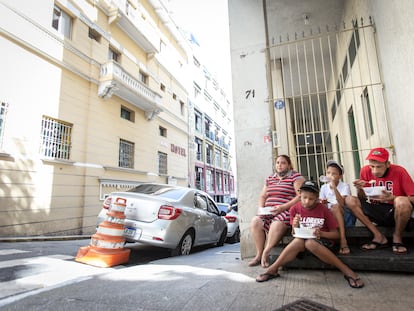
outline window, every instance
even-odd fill
[[[148,80],[148,75],[147,75],[141,71],[139,71],[139,78],[138,76],[139,81],[140,81],[145,84],[147,84]]]
[[[197,111],[195,111],[195,131],[199,133],[202,133],[202,115]]]
[[[101,41],[101,36],[95,29],[89,28],[89,30],[88,34],[89,38],[90,38],[98,42],[99,44]]]
[[[219,150],[215,150],[215,166],[217,167],[221,167],[221,154]]]
[[[134,111],[131,110],[122,106],[121,107],[120,117],[126,120],[133,122],[135,121],[135,115]]]
[[[206,144],[206,159],[208,164],[214,164],[212,163],[213,159],[213,149],[212,145],[208,144]]]
[[[196,150],[196,159],[199,161],[203,161],[203,144],[201,139],[197,138],[195,138]]]
[[[43,116],[42,120],[41,137],[41,154],[46,157],[49,158],[66,159],[67,161],[70,157],[71,140],[72,124],[51,118],[52,117]]]
[[[57,6],[55,6],[53,12],[52,27],[62,34],[67,38],[71,39],[72,31],[72,26],[73,22],[71,17]]]
[[[202,190],[204,190],[204,169],[201,167],[196,167],[196,178],[195,176],[196,184],[196,188]]]
[[[180,101],[180,111],[182,116],[186,115],[185,114],[185,103],[182,101]]]
[[[362,105],[364,117],[365,128],[366,138],[368,138],[374,134],[374,129],[373,125],[372,114],[370,105],[370,101],[369,94],[367,88],[365,88],[362,95],[361,96]]]
[[[160,85],[160,89],[165,92],[165,85],[161,83]]]
[[[109,46],[108,55],[108,59],[111,60],[118,62],[119,62],[120,58],[120,53],[115,50],[114,48],[110,47]]]
[[[177,95],[174,93],[173,92],[172,97],[174,100],[177,100]]]
[[[201,93],[201,89],[198,85],[194,85],[194,98],[197,98]]]
[[[222,173],[221,172],[216,172],[216,190],[220,192],[224,191],[223,190],[222,175]]]
[[[164,175],[168,174],[168,171],[167,154],[162,152],[158,152],[158,168],[159,174],[163,174]]]
[[[8,104],[4,102],[1,102],[0,111],[0,147],[1,147],[3,142],[3,138],[5,122],[6,115],[8,108]]]
[[[159,135],[163,137],[167,137],[167,129],[161,126],[159,126]]]
[[[214,191],[214,173],[211,169],[207,169],[206,172],[206,190],[209,191]]]
[[[224,191],[228,193],[230,191],[229,182],[229,178],[228,174],[224,174]]]
[[[134,168],[134,143],[121,139],[120,138],[119,149],[119,167],[126,168]]]

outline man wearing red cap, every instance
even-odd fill
[[[360,178],[353,183],[357,190],[358,194],[358,199],[349,195],[346,199],[346,204],[352,212],[374,235],[373,240],[369,243],[362,245],[363,250],[372,250],[387,247],[388,242],[385,236],[377,229],[375,225],[390,227],[395,227],[393,237],[392,249],[394,254],[407,254],[407,249],[402,242],[402,234],[410,220],[413,209],[414,199],[414,184],[412,179],[404,167],[389,163],[389,152],[383,148],[374,148],[369,153],[366,159],[370,162],[360,170]],[[377,195],[367,197],[366,192],[371,189],[364,190],[364,187],[380,186],[386,188]]]

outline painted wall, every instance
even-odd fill
[[[388,109],[391,130],[395,148],[395,156],[394,161],[406,167],[413,177],[414,175],[414,165],[412,158],[414,151],[414,146],[412,143],[412,118],[414,111],[414,106],[411,99],[414,98],[414,90],[412,86],[412,81],[414,81],[414,63],[413,59],[414,51],[414,43],[413,39],[414,23],[413,17],[414,11],[414,2],[409,0],[395,0],[391,1],[383,0],[378,1],[370,1],[370,7],[377,29],[379,54],[384,82],[384,92]]]
[[[236,148],[237,172],[237,181],[239,212],[242,218],[241,229],[241,249],[242,257],[254,256],[255,252],[254,245],[250,235],[249,228],[250,219],[257,213],[258,199],[266,177],[272,174],[272,142],[266,139],[271,133],[271,127],[272,121],[270,111],[271,105],[268,100],[268,89],[266,68],[265,39],[265,32],[262,1],[242,0],[228,0],[229,10],[232,69],[233,82],[232,86],[233,90]]]

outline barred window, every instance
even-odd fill
[[[158,152],[158,158],[159,174],[165,174],[165,176],[168,172],[168,167],[167,154],[162,152]]]
[[[3,141],[4,127],[5,125],[6,115],[8,108],[8,104],[4,102],[1,102],[0,111],[0,147],[2,147]]]
[[[67,160],[70,158],[71,140],[73,124],[72,124],[52,118],[51,117],[43,116],[42,120],[41,137],[41,149],[40,153],[44,156],[48,158],[66,159]]]
[[[119,167],[126,168],[134,168],[134,143],[121,139],[120,138],[119,151]]]

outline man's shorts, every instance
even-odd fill
[[[392,204],[379,203],[373,202],[369,203],[364,200],[360,200],[362,209],[365,215],[367,215],[370,220],[374,222],[379,226],[392,227],[395,225],[394,214],[394,208]]]

